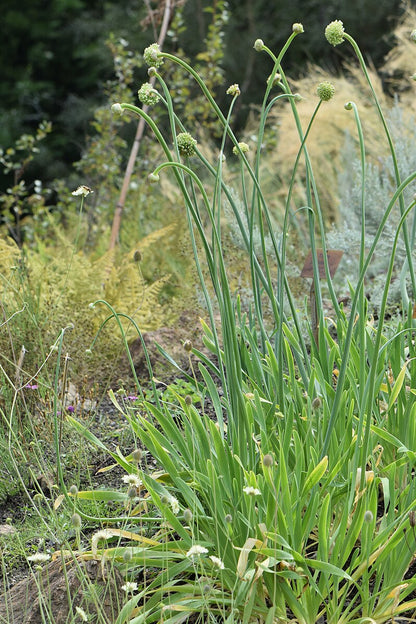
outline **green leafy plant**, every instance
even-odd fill
[[[254,44],[255,51],[265,53],[272,64],[258,121],[256,153],[252,162],[231,127],[234,106],[241,90],[237,84],[228,88],[231,104],[225,115],[197,72],[180,58],[164,52],[154,43],[143,53],[158,84],[157,93],[169,116],[169,129],[160,128],[149,113],[130,103],[113,104],[114,113],[130,112],[146,120],[163,150],[165,160],[149,174],[148,181],[155,185],[170,172],[182,193],[195,261],[209,321],[202,321],[205,351],[186,345],[196,375],[180,371],[199,397],[201,407],[175,391],[178,406],[173,411],[170,398],[154,392],[154,402],[147,401],[139,384],[140,409],[126,409],[112,391],[109,396],[158,466],[149,472],[138,449],[127,455],[108,448],[85,425],[70,417],[73,427],[92,444],[107,452],[124,471],[124,490],[86,490],[72,494],[60,474],[61,502],[75,506],[82,521],[108,524],[91,538],[91,549],[78,556],[112,559],[134,584],[133,594],[121,610],[115,624],[161,621],[173,623],[198,618],[211,621],[315,624],[320,621],[362,624],[370,620],[381,624],[399,616],[414,617],[416,582],[410,571],[415,547],[415,428],[407,423],[414,413],[414,302],[413,238],[408,219],[416,203],[406,192],[416,178],[415,170],[402,179],[395,143],[357,43],[338,20],[328,25],[325,34],[330,45],[350,44],[356,54],[389,148],[392,186],[379,223],[367,246],[366,189],[368,178],[364,135],[358,103],[347,101],[344,113],[353,117],[360,156],[360,231],[357,278],[349,284],[351,303],[348,313],[339,302],[328,261],[325,222],[307,144],[315,119],[335,90],[326,80],[317,86],[317,101],[307,127],[302,126],[298,112],[299,98],[291,89],[283,67],[284,53],[304,28],[297,23],[277,56],[259,38]],[[299,139],[286,196],[283,224],[278,233],[262,186],[261,149],[270,110],[283,102],[289,102]],[[170,62],[191,74],[215,113],[221,133],[219,157],[208,159],[202,143],[178,116],[163,71]],[[315,303],[311,321],[299,310],[286,273],[290,226],[294,211],[303,216],[311,253]],[[396,204],[399,208],[376,323],[368,312],[364,283]],[[229,259],[224,249],[228,223],[223,217],[225,204],[236,222],[245,252],[251,292],[250,304],[245,306],[231,287]],[[386,321],[387,300],[401,236],[407,270],[401,277],[402,304],[399,322]],[[125,511],[116,517],[91,516],[81,508],[85,499],[121,503]],[[125,321],[130,322],[141,338],[141,326],[109,302],[101,301],[126,342]],[[239,185],[229,188],[223,156],[232,152],[240,165]],[[300,161],[304,163],[304,201],[296,205],[295,187]],[[332,319],[325,318],[321,285],[325,285],[333,308]]]

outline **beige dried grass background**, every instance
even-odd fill
[[[353,111],[344,110],[345,102],[353,101],[357,104],[364,132],[367,157],[370,162],[377,162],[378,157],[387,153],[388,145],[370,90],[358,63],[346,65],[342,73],[335,76],[317,66],[308,66],[304,76],[291,83],[293,91],[299,93],[303,99],[297,105],[304,132],[318,102],[316,88],[320,82],[328,80],[335,85],[335,96],[329,101],[322,104],[307,141],[307,146],[320,195],[321,206],[327,222],[333,222],[337,220],[338,192],[337,178],[341,165],[341,157],[347,131],[355,139],[357,134]],[[410,34],[416,27],[416,12],[407,5],[403,17],[395,32],[395,45],[386,57],[385,62],[378,74],[370,64],[368,71],[383,110],[387,115],[397,98],[403,110],[404,127],[408,118],[416,115],[416,82],[411,78],[416,71],[416,45],[410,38]],[[268,149],[267,157],[263,159],[262,183],[272,193],[277,215],[283,212],[289,180],[300,144],[300,140],[289,104],[275,106],[270,115],[269,124],[278,135],[275,149]],[[304,175],[303,163],[299,171],[299,183],[295,187],[293,210],[297,210],[305,199],[303,195]],[[383,90],[382,77],[389,88],[390,94]]]

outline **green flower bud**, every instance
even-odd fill
[[[256,39],[256,40],[254,44],[254,49],[258,52],[262,51],[264,48],[264,43],[262,39]]]
[[[153,77],[157,75],[157,68],[153,66],[149,67],[147,72],[149,77]]]
[[[344,109],[347,110],[352,110],[353,106],[352,107],[352,102],[348,102],[344,104]]]
[[[325,36],[327,40],[331,45],[336,46],[340,44],[344,41],[344,36],[345,30],[344,32],[343,22],[339,20],[335,20],[328,25],[325,30]]]
[[[76,485],[71,485],[71,486],[68,491],[68,493],[72,496],[76,496],[78,493],[78,489]]]
[[[185,399],[185,404],[189,406],[192,405],[192,397],[190,395],[186,395],[184,401]]]
[[[188,524],[192,521],[193,515],[190,509],[185,509],[183,514],[184,520],[187,524]]]
[[[272,84],[272,87],[276,86],[280,83],[281,79],[281,75],[280,73],[276,73],[274,76]],[[269,84],[272,77],[272,75],[270,75],[267,80],[267,84]]]
[[[319,84],[317,88],[317,94],[321,101],[328,101],[334,96],[335,90],[334,86],[329,82],[325,81],[320,83]]]
[[[158,69],[163,63],[163,58],[161,57],[160,48],[159,44],[154,43],[148,47],[144,50],[143,58],[147,65],[152,66]]]
[[[193,346],[191,341],[189,340],[185,340],[183,344],[183,347],[185,351],[190,352],[192,351]]]
[[[247,153],[249,151],[249,147],[247,143],[243,142],[239,142],[238,144],[239,150],[235,145],[233,148],[233,150],[232,150],[235,155],[239,155],[240,151],[243,153]]]
[[[143,454],[141,450],[140,449],[136,449],[132,452],[131,457],[132,455],[132,459],[135,463],[139,463],[141,461]],[[137,253],[141,253],[139,252],[134,252]]]
[[[304,28],[302,24],[300,23],[294,23],[292,26],[292,31],[297,34],[305,33],[304,32]]]
[[[150,173],[147,178],[147,179],[150,184],[154,184],[158,183],[160,179],[159,175],[154,173]]]
[[[177,135],[177,139],[178,149],[180,153],[184,156],[193,156],[197,142],[188,132],[184,132]]]
[[[241,92],[238,84],[233,84],[227,89],[226,94],[234,96],[239,96]]]
[[[76,529],[80,529],[80,528],[82,524],[82,520],[79,514],[78,513],[74,513],[71,517],[71,522],[72,526]]]
[[[273,458],[271,454],[265,454],[263,458],[263,465],[266,467],[270,467],[272,466],[274,462]]]
[[[364,515],[364,522],[367,524],[371,524],[373,521],[373,517],[374,519],[373,513],[369,510],[367,510]]]
[[[412,31],[410,35],[410,39],[414,42],[416,42],[416,29]]]
[[[141,87],[138,92],[139,101],[148,106],[152,106],[158,103],[160,99],[160,95],[153,87],[150,83],[144,83]]]
[[[123,113],[123,109],[120,103],[114,103],[111,107],[112,112],[116,114],[121,114]]]
[[[131,548],[126,548],[123,553],[123,561],[127,563],[128,562],[132,560],[133,554]]]
[[[319,409],[322,405],[322,401],[320,397],[315,397],[312,402],[312,408],[315,410]]]

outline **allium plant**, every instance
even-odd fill
[[[354,115],[361,158],[362,207],[358,279],[350,285],[351,305],[347,312],[338,302],[329,267],[323,215],[307,147],[307,138],[320,107],[337,94],[329,81],[317,86],[317,105],[307,129],[302,128],[297,111],[299,97],[292,92],[282,64],[286,50],[304,29],[297,23],[277,57],[260,38],[254,44],[255,51],[268,55],[271,66],[259,119],[256,152],[253,157],[231,128],[232,113],[241,88],[232,84],[229,111],[224,115],[197,73],[186,62],[151,45],[144,54],[158,81],[159,105],[165,105],[170,124],[165,134],[144,110],[127,102],[115,106],[144,118],[167,158],[148,174],[153,184],[170,171],[182,192],[196,264],[209,320],[203,323],[204,342],[212,358],[190,346],[188,354],[194,370],[198,360],[199,376],[186,375],[201,397],[201,410],[178,394],[174,415],[163,398],[157,405],[143,401],[146,413],[123,407],[112,393],[113,404],[125,415],[134,433],[163,469],[151,474],[117,451],[110,454],[134,479],[138,500],[128,506],[128,514],[111,520],[126,528],[106,528],[106,541],[119,540],[101,549],[95,538],[93,555],[113,558],[130,579],[145,579],[123,609],[117,622],[179,622],[197,613],[211,621],[238,622],[390,622],[398,614],[414,617],[416,582],[409,571],[416,545],[414,528],[416,440],[415,401],[416,376],[413,303],[416,293],[412,265],[412,241],[406,221],[416,202],[404,203],[403,192],[416,180],[416,172],[401,181],[393,139],[370,81],[375,106],[390,147],[395,188],[385,202],[383,217],[367,251],[365,190],[366,180],[365,145],[358,102],[347,102],[345,115]],[[261,183],[261,146],[269,111],[283,102],[290,102],[299,135],[299,146],[286,196],[286,214],[282,231],[277,232]],[[204,155],[204,143],[177,116],[162,69],[172,62],[194,78],[217,116],[222,132],[218,159],[211,163]],[[309,231],[314,287],[313,322],[306,323],[293,298],[286,272],[286,247],[290,239],[289,218],[294,209],[303,214]],[[245,247],[252,291],[252,306],[244,311],[238,296],[231,292],[224,243],[224,205],[230,206]],[[368,318],[363,282],[395,203],[400,207],[378,320]],[[403,232],[411,286],[397,326],[387,325],[384,316],[398,239]],[[360,49],[339,20],[328,25],[325,33],[330,45],[351,44],[366,76],[369,80]],[[300,159],[306,163],[305,206],[293,206],[293,190]],[[239,189],[229,188],[224,172],[224,153],[238,159],[241,172]],[[321,287],[325,283],[334,311],[331,319],[324,318]],[[78,500],[90,497],[110,501],[112,492],[78,493]],[[93,443],[105,447],[79,423],[70,420]],[[114,500],[126,501],[128,495],[113,492]],[[128,540],[129,557],[120,539]],[[267,304],[273,316],[263,314]],[[219,310],[220,326],[213,311]],[[254,232],[261,245],[254,245]]]

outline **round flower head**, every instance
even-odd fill
[[[280,73],[276,73],[273,78],[272,84],[271,86],[273,87],[279,84],[281,80],[281,75]],[[272,75],[270,75],[267,80],[267,84],[269,84],[272,79]]]
[[[152,106],[158,103],[160,96],[150,83],[144,83],[138,91],[138,95],[140,102],[148,106]]]
[[[88,616],[86,612],[81,607],[77,606],[75,608],[76,613],[80,618],[80,620],[84,622],[88,622]]]
[[[325,30],[325,36],[327,40],[331,45],[336,46],[340,44],[344,41],[344,32],[343,22],[339,20],[335,20],[328,25]]]
[[[239,96],[241,92],[238,84],[233,84],[227,89],[226,94],[233,96]]]
[[[177,135],[177,142],[179,151],[181,155],[188,156],[193,156],[197,142],[188,132],[184,132]]]
[[[213,555],[212,555],[208,558],[210,558],[214,566],[218,568],[220,570],[224,570],[225,567],[223,561],[219,558]]]
[[[371,524],[373,521],[373,513],[369,510],[367,510],[364,515],[364,522],[367,524]]]
[[[180,509],[179,503],[177,499],[175,497],[171,496],[169,500],[169,503],[171,507],[171,509],[174,515],[176,515],[179,513]]]
[[[262,51],[264,48],[264,43],[262,39],[256,39],[256,40],[254,44],[254,49],[258,52]]]
[[[158,68],[163,64],[163,58],[161,57],[160,48],[159,44],[155,43],[147,47],[144,51],[143,58],[147,65],[152,66]]]
[[[114,114],[119,114],[120,116],[123,112],[123,109],[120,103],[114,103],[113,105],[112,103],[111,109]]]
[[[50,559],[50,555],[46,553],[43,553],[39,552],[27,557],[27,561],[37,564],[44,563]]]
[[[302,24],[300,23],[294,23],[292,26],[292,31],[297,34],[300,34],[304,32],[304,28]]]
[[[150,173],[147,178],[148,182],[151,184],[157,184],[160,180],[160,179],[159,175],[154,173]]]
[[[329,82],[325,81],[320,83],[319,84],[317,88],[317,94],[321,101],[328,101],[334,96],[335,90],[334,86]]]
[[[79,529],[82,525],[82,520],[79,514],[78,513],[74,513],[71,517],[71,522],[72,526],[76,529]]]
[[[233,152],[235,155],[239,155],[240,151],[243,153],[247,153],[249,151],[249,147],[247,143],[243,142],[239,142],[238,144],[239,150],[236,145],[233,148]]]
[[[135,582],[128,581],[120,588],[127,593],[132,593],[136,591],[138,587],[138,584]]]
[[[208,553],[208,549],[204,547],[197,544],[195,544],[187,551],[186,556],[189,558],[193,559],[198,557],[201,555]]]
[[[84,197],[90,194],[91,193],[93,193],[92,189],[85,185],[82,185],[72,192],[73,197],[74,196],[84,196]]]

